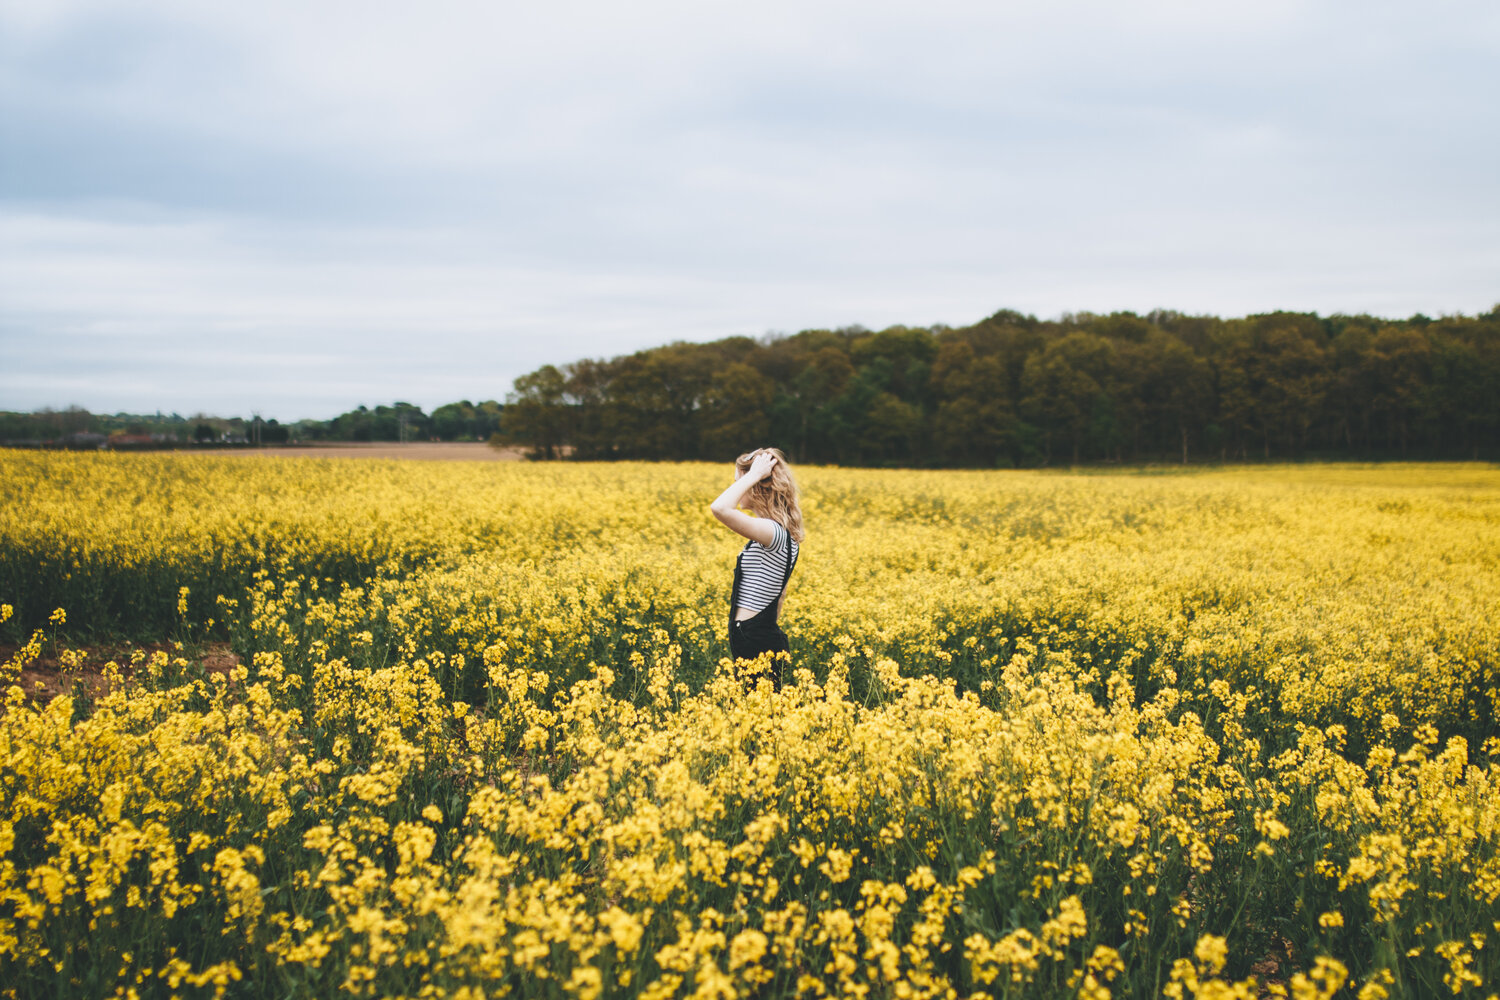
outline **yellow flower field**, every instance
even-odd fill
[[[382,996],[1407,997],[1500,995],[1500,617],[1500,471],[1490,466],[1316,466],[1099,474],[800,469],[809,533],[786,606],[796,680],[780,692],[735,678],[723,636],[736,539],[708,515],[728,466],[463,463],[0,453],[0,636],[21,646],[0,677],[11,686],[28,661],[103,636],[177,640],[181,652],[101,668],[121,675],[110,693],[34,702],[12,685],[0,725],[0,996]],[[227,638],[244,662],[228,677],[202,671],[193,651]]]

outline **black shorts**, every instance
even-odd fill
[[[753,618],[729,622],[729,636],[731,653],[736,660],[756,658],[765,653],[789,653],[789,643],[787,637],[773,617],[767,616],[763,612]],[[770,673],[775,689],[780,689],[785,658],[772,655]]]

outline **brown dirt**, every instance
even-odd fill
[[[1257,981],[1259,988],[1259,997],[1264,998],[1286,995],[1288,967],[1294,967],[1292,943],[1278,935],[1277,946],[1279,954],[1275,951],[1267,954],[1251,966],[1251,971]],[[1279,992],[1273,988],[1279,988]]]
[[[205,454],[242,454],[287,457],[407,459],[431,461],[516,461],[525,459],[524,450],[516,447],[496,448],[484,443],[432,442],[390,443],[386,442],[356,443],[341,442],[336,444],[315,444],[265,447],[232,452],[212,451]]]
[[[129,678],[132,653],[139,651],[148,659],[159,650],[171,657],[183,657],[192,662],[201,662],[207,672],[226,674],[241,661],[231,650],[228,643],[220,642],[209,643],[202,647],[179,651],[170,643],[152,643],[138,644],[123,643],[71,647],[85,654],[85,658],[77,667],[67,668],[61,664],[57,651],[47,651],[21,671],[18,684],[32,700],[47,702],[58,695],[73,692],[75,683],[82,685],[94,697],[105,693],[108,681],[104,675],[105,665],[112,661],[120,666],[122,676]],[[20,648],[17,644],[0,644],[0,664],[9,662]]]

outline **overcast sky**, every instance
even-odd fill
[[[1487,311],[1500,297],[1500,3],[1475,2],[945,2],[437,2],[411,3],[160,0],[100,3],[0,0],[0,405],[325,418],[361,404],[503,399],[514,378],[545,363],[621,354],[663,343],[819,327],[968,324],[1005,307],[1052,318],[1064,311],[1168,308],[1230,317],[1279,308],[1398,316]]]

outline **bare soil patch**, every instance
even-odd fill
[[[524,449],[517,447],[496,448],[484,443],[458,442],[420,442],[398,443],[382,442],[360,443],[341,442],[336,444],[311,444],[255,448],[233,452],[239,454],[285,457],[404,459],[431,461],[519,461],[525,458]]]
[[[76,652],[84,654],[84,658],[74,666],[65,665],[58,651],[45,652],[21,671],[18,683],[28,697],[36,701],[47,702],[58,695],[72,693],[79,684],[92,698],[106,693],[108,685],[105,668],[111,661],[119,665],[121,677],[128,679],[132,672],[131,662],[134,654],[142,653],[147,661],[159,651],[172,658],[182,657],[192,663],[200,663],[206,672],[226,674],[241,661],[226,642],[213,642],[180,650],[170,642],[136,644],[128,642],[68,647]],[[21,647],[16,644],[0,644],[0,664],[9,662]]]

